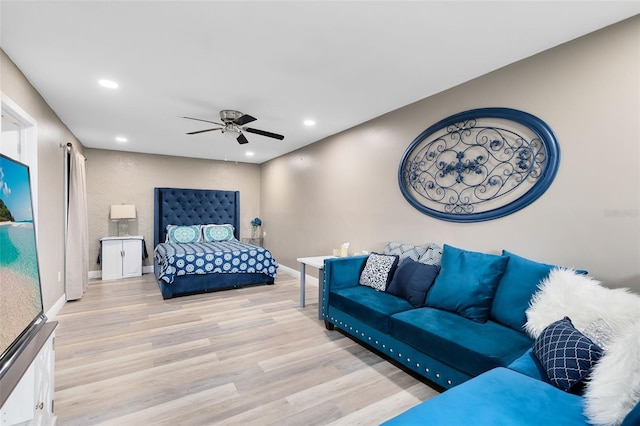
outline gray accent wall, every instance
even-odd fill
[[[350,242],[352,251],[380,251],[387,241],[448,244],[467,249],[495,253],[504,249],[541,262],[586,269],[597,279],[612,287],[630,287],[640,292],[640,17],[636,17],[531,57],[436,95],[397,110],[262,165],[261,190],[261,211],[267,236],[265,242],[280,263],[298,269],[297,257],[329,254],[343,242]],[[417,212],[402,196],[397,183],[398,166],[404,151],[416,136],[432,124],[455,113],[479,107],[509,107],[529,112],[544,120],[555,132],[561,148],[561,161],[557,177],[546,193],[530,206],[506,217],[486,222],[461,224],[441,221]]]

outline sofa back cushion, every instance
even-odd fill
[[[425,305],[454,312],[474,321],[481,322],[486,322],[490,314],[492,302],[496,288],[507,266],[509,259],[508,257],[464,250],[445,244],[441,261],[441,270],[426,298]]]
[[[525,312],[528,307],[532,296],[537,290],[539,282],[544,279],[555,266],[533,261],[504,250],[502,251],[503,256],[509,257],[509,261],[497,288],[491,310],[490,318],[517,331],[524,331],[523,327],[527,320]]]
[[[406,258],[398,267],[387,289],[388,293],[404,298],[416,308],[423,306],[427,292],[431,287],[440,269],[438,265],[425,264]]]

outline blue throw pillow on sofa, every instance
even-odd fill
[[[502,324],[519,331],[523,331],[523,327],[526,322],[526,310],[533,294],[537,291],[539,282],[548,276],[549,272],[557,266],[536,262],[503,250],[502,255],[510,258],[496,291],[491,310],[491,318]],[[577,271],[581,273],[586,273],[586,271]]]
[[[404,298],[416,308],[423,306],[427,292],[431,287],[440,269],[440,266],[427,264],[415,261],[410,258],[406,258],[398,267],[387,289],[388,293]]]
[[[603,355],[602,349],[585,336],[574,327],[569,317],[564,317],[563,319],[555,322],[546,327],[534,342],[533,349],[534,354],[544,368],[551,383],[564,391],[568,391],[583,380]]]
[[[463,250],[445,244],[441,261],[441,270],[427,295],[425,305],[458,313],[462,316],[477,322],[486,322],[489,317],[493,298],[498,284],[504,272],[509,261],[508,257]]]

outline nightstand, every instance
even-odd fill
[[[262,237],[258,237],[256,238],[242,238],[242,242],[262,247],[263,245],[263,239]]]
[[[119,236],[117,237],[105,237],[101,239],[101,250],[102,280],[106,280],[142,276],[142,248],[143,236]]]

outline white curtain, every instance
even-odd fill
[[[65,279],[67,300],[75,300],[81,298],[86,288],[88,280],[88,223],[86,190],[85,157],[72,147],[70,154],[69,183],[66,247],[66,275]]]

